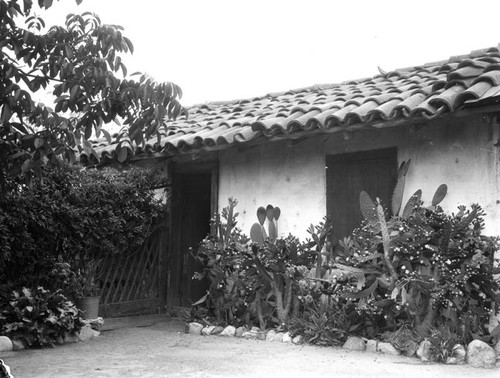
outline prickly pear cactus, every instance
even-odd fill
[[[259,245],[263,245],[264,241],[269,237],[270,241],[275,241],[278,237],[278,220],[281,214],[281,211],[279,207],[275,207],[270,204],[265,208],[262,206],[257,209],[257,215],[258,223],[254,223],[251,228],[250,233],[251,240],[255,243]],[[266,234],[265,224],[267,222],[267,232]]]

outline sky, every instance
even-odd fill
[[[319,84],[328,84],[374,76],[380,67],[385,71],[447,59],[451,56],[465,54],[477,49],[496,46],[500,43],[500,1],[422,0],[413,1],[371,0],[330,1],[324,0],[134,0],[85,0],[77,7],[75,0],[58,0],[49,10],[35,12],[43,17],[48,25],[63,24],[66,14],[90,11],[99,15],[103,23],[123,25],[125,35],[134,43],[135,54],[123,58],[129,72],[142,71],[161,81],[171,81],[181,86],[184,94],[181,102],[186,106],[200,103],[247,98]]]

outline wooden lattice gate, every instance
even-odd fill
[[[168,231],[168,227],[160,227],[145,244],[142,248],[132,252],[107,257],[103,262],[100,277],[102,287],[99,314],[104,317],[113,317],[157,313],[164,309],[166,296],[165,289],[166,278],[165,265]]]

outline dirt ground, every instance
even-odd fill
[[[13,376],[17,378],[42,377],[262,377],[358,377],[362,376],[377,377],[455,377],[500,377],[498,369],[489,370],[477,369],[466,366],[451,366],[422,363],[415,359],[362,352],[351,352],[336,348],[324,348],[305,345],[300,346],[288,344],[214,336],[207,337],[184,334],[184,322],[170,320],[140,326],[128,324],[117,329],[103,331],[100,336],[89,341],[59,346],[54,348],[2,353],[1,357],[11,368]]]

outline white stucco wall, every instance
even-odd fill
[[[258,207],[270,204],[280,207],[279,234],[284,237],[290,233],[303,239],[308,236],[306,230],[311,223],[316,224],[326,215],[326,182],[325,155],[330,154],[372,150],[397,146],[399,162],[412,158],[412,165],[407,177],[405,200],[418,189],[422,189],[424,202],[429,203],[437,187],[442,183],[448,184],[448,195],[441,205],[447,212],[455,212],[458,205],[469,205],[477,201],[486,210],[486,234],[500,235],[500,213],[499,148],[494,146],[498,136],[498,126],[487,122],[481,115],[464,118],[456,118],[438,122],[432,122],[424,126],[399,126],[383,129],[377,129],[346,135],[342,133],[319,136],[295,143],[285,141],[268,143],[263,145],[219,152],[219,210],[226,206],[228,197],[235,197],[239,202],[237,209],[240,213],[237,225],[248,235],[252,224],[257,222],[256,212]]]
[[[219,154],[219,208],[226,206],[228,197],[236,198],[239,203],[237,208],[239,212],[238,225],[248,236],[251,225],[257,221],[256,212],[259,206],[265,207],[270,204],[281,209],[281,216],[278,222],[278,231],[281,237],[291,233],[305,239],[307,234],[306,229],[310,223],[320,221],[325,214],[326,204],[326,197],[325,164],[321,146],[316,146],[315,143],[322,143],[317,139],[305,141],[295,146],[291,146],[285,142],[281,142],[258,146],[243,150],[228,150]]]

